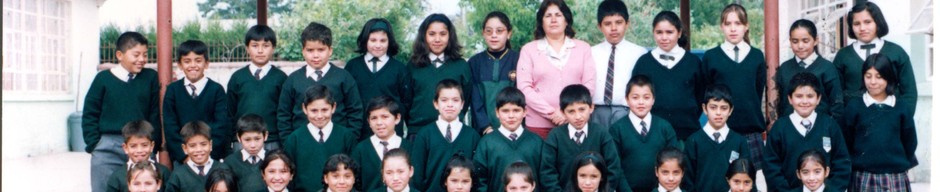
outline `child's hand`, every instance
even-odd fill
[[[489,134],[490,133],[494,131],[492,127],[493,126],[489,126],[483,131],[483,135]]]
[[[557,112],[549,113],[551,121],[556,125],[561,125],[567,122],[564,116],[560,113],[556,111]]]

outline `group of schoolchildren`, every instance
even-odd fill
[[[465,61],[461,56],[455,28],[446,15],[430,14],[420,26],[408,65],[393,58],[400,51],[390,23],[384,19],[368,20],[358,38],[359,57],[351,59],[343,69],[329,63],[333,51],[331,29],[313,21],[301,32],[302,52],[307,65],[289,74],[269,64],[277,42],[273,29],[259,25],[248,30],[245,41],[251,64],[234,72],[226,89],[204,75],[209,62],[206,44],[192,39],[179,45],[176,59],[184,77],[167,86],[161,108],[156,71],[144,68],[148,42],[140,33],[126,32],[117,39],[119,66],[97,74],[85,101],[83,122],[86,150],[92,154],[92,186],[94,191],[493,191],[755,191],[756,171],[762,168],[769,191],[910,191],[906,171],[919,164],[914,154],[917,144],[913,118],[916,93],[909,56],[898,45],[882,39],[889,30],[879,7],[871,2],[854,6],[847,16],[855,43],[840,50],[832,63],[817,55],[817,26],[809,20],[798,20],[791,25],[789,39],[795,57],[781,64],[773,78],[781,99],[772,103],[779,117],[767,132],[761,108],[767,76],[763,52],[748,45],[748,15],[742,6],[733,3],[722,10],[720,26],[726,41],[707,51],[702,59],[681,48],[688,42],[683,32],[688,30],[673,11],[662,11],[653,18],[653,33],[657,46],[644,54],[623,38],[630,21],[623,1],[606,0],[598,7],[598,27],[607,38],[593,48],[599,71],[615,81],[618,98],[599,102],[587,87],[577,84],[564,87],[558,99],[564,122],[542,137],[522,126],[527,113],[525,95],[513,85],[519,52],[509,49],[512,27],[506,14],[492,11],[483,22],[482,29],[487,49]],[[173,169],[156,162],[152,154],[167,150]],[[606,67],[616,57],[630,63],[615,70]],[[547,6],[566,6],[562,0],[546,0]],[[599,109],[620,104],[627,112]],[[697,119],[704,114],[708,121],[703,126]],[[469,111],[472,123],[463,120]]]

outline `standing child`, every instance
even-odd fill
[[[91,187],[93,192],[102,192],[106,190],[108,178],[114,171],[119,169],[129,159],[119,146],[124,142],[121,135],[123,126],[128,122],[142,119],[152,122],[161,122],[159,116],[159,92],[161,87],[157,80],[157,74],[155,70],[143,68],[147,61],[148,40],[138,32],[125,32],[119,36],[115,44],[118,49],[115,54],[119,61],[119,65],[108,70],[99,72],[95,77],[84,100],[82,123],[83,137],[86,145],[85,152],[92,154],[90,169]],[[151,141],[155,141],[153,151],[160,151],[162,144],[162,131],[152,131]]]
[[[210,140],[214,142],[211,157],[215,159],[221,159],[228,155],[233,137],[230,123],[227,99],[224,88],[218,83],[205,76],[205,71],[209,66],[208,49],[205,43],[197,40],[189,40],[180,44],[177,50],[177,56],[178,68],[185,74],[184,78],[176,81],[167,86],[163,104],[163,121],[166,132],[166,139],[170,158],[175,162],[181,162],[186,158],[180,146],[184,141],[180,133],[181,126],[186,123],[194,121],[206,122],[210,127],[212,134]]]
[[[204,190],[207,192],[235,192],[239,191],[238,185],[235,178],[234,174],[228,169],[216,169],[209,172],[206,181]],[[249,191],[243,189],[241,191]]]
[[[687,163],[682,151],[674,147],[667,147],[660,151],[657,155],[655,174],[658,180],[658,187],[652,191],[665,192],[681,192],[680,184],[682,184],[684,173],[685,175]]]
[[[398,149],[393,149],[386,153],[382,163],[382,175],[383,181],[387,187],[384,189],[372,190],[372,192],[381,192],[385,191],[392,192],[416,192],[420,191],[410,186],[410,181],[415,169],[410,162],[408,152],[400,148]]]
[[[852,98],[847,104],[846,117],[843,123],[843,129],[852,158],[852,175],[849,187],[851,191],[887,190],[894,191],[910,191],[910,182],[907,176],[907,171],[919,164],[915,154],[917,147],[917,136],[912,111],[903,99],[897,99],[899,77],[890,58],[878,53],[869,57],[863,64],[865,85],[867,92],[863,94],[861,98]],[[887,180],[891,182],[879,182]]]
[[[288,186],[291,182],[297,170],[294,163],[287,155],[280,151],[275,151],[265,157],[265,158],[261,163],[259,168],[262,172],[262,176],[266,186],[266,191],[275,192],[284,192],[288,191]]]
[[[186,156],[183,162],[175,165],[172,174],[167,182],[167,192],[191,191],[199,191],[203,190],[207,179],[206,174],[217,169],[227,169],[226,165],[222,162],[216,162],[209,156],[213,149],[213,142],[211,138],[210,125],[198,120],[185,124],[179,132],[183,139],[182,149]]]
[[[499,11],[489,12],[483,21],[482,34],[488,48],[483,52],[478,53],[469,59],[469,64],[472,77],[473,88],[470,94],[471,96],[470,104],[472,111],[473,127],[478,133],[486,134],[494,131],[500,124],[498,119],[495,114],[496,108],[495,101],[498,93],[506,87],[515,87],[515,71],[517,62],[519,58],[519,52],[511,49],[510,39],[513,31],[509,18],[502,12]]]
[[[445,79],[438,84],[433,100],[433,105],[439,112],[438,120],[422,129],[415,137],[413,145],[410,152],[415,169],[413,184],[414,188],[420,191],[443,191],[441,178],[441,174],[446,164],[455,153],[472,154],[480,140],[480,136],[469,127],[459,121],[458,117],[464,105],[464,94],[461,86],[457,81],[450,79]]]
[[[889,31],[889,26],[879,6],[871,2],[856,4],[847,15],[847,22],[851,25],[852,31],[847,35],[857,41],[839,50],[834,59],[833,63],[841,76],[846,103],[850,100],[856,98],[861,98],[865,90],[863,79],[865,70],[860,68],[870,55],[880,53],[887,58],[895,69],[895,76],[897,76],[897,96],[902,100],[911,115],[915,112],[918,95],[916,81],[909,55],[902,47],[895,43],[882,39]]]
[[[524,162],[519,162],[511,163],[506,169],[503,175],[503,183],[505,186],[505,191],[510,192],[532,192],[537,190],[537,181],[534,174],[532,169],[529,165]]]
[[[107,181],[107,192],[124,192],[128,191],[127,181],[128,170],[132,168],[136,164],[147,162],[155,168],[162,177],[159,181],[164,181],[168,180],[171,171],[166,167],[151,160],[151,156],[154,146],[154,142],[151,137],[153,135],[154,129],[150,123],[144,120],[135,120],[127,123],[122,129],[122,133],[124,137],[124,142],[121,146],[129,159],[124,167],[116,170],[112,173]],[[161,185],[166,183],[161,183],[160,188],[166,188]]]
[[[394,58],[399,53],[400,49],[392,29],[392,25],[386,19],[380,18],[374,18],[367,21],[359,35],[357,43],[358,48],[357,53],[364,54],[348,61],[345,68],[352,76],[356,81],[359,90],[361,103],[366,104],[372,99],[379,96],[386,96],[391,98],[398,106],[402,106],[402,100],[406,98],[408,73],[407,66],[400,61]],[[365,115],[366,120],[363,124],[361,133],[359,139],[364,140],[374,134],[370,128],[369,115],[367,111]],[[399,134],[403,133],[402,127],[402,123],[397,123],[393,125],[395,133]],[[378,179],[375,183],[381,183]],[[363,174],[366,175],[375,175],[373,174]],[[408,109],[402,109],[404,112]]]
[[[330,100],[335,100],[334,104],[330,103],[337,113],[333,116],[331,121],[342,127],[358,139],[361,132],[362,122],[362,105],[357,84],[351,74],[345,70],[329,63],[332,53],[332,32],[328,27],[316,22],[310,22],[301,34],[302,51],[306,66],[292,72],[284,82],[279,98],[278,111],[278,129],[281,138],[285,140],[293,132],[302,128],[309,123],[305,115],[306,111],[301,107],[306,104],[304,94],[312,85],[322,85],[329,88],[332,95]],[[300,178],[304,178],[304,174],[300,174]],[[316,166],[322,168],[321,163]],[[299,163],[304,161],[297,159]]]
[[[619,0],[605,0],[598,5],[597,16],[597,27],[603,33],[605,40],[591,48],[596,74],[595,72],[594,90],[598,91],[592,97],[595,110],[591,118],[591,122],[597,124],[600,128],[607,129],[613,124],[628,114],[628,106],[624,96],[627,81],[631,79],[637,60],[648,50],[625,39],[624,36],[630,26],[629,13],[623,1]]]
[[[165,180],[164,178],[165,176],[161,172],[154,169],[154,164],[148,161],[135,164],[127,169],[128,175],[122,179],[128,181],[123,184],[129,187],[122,190],[126,190],[134,192],[156,192],[162,189],[163,184]]]
[[[541,137],[523,127],[522,122],[526,114],[526,106],[525,97],[521,91],[514,87],[506,87],[496,96],[495,113],[500,122],[500,126],[496,130],[495,134],[488,134],[484,135],[476,149],[476,153],[473,158],[478,167],[478,171],[482,174],[479,178],[480,182],[478,191],[490,191],[499,192],[504,191],[504,187],[499,184],[503,179],[502,177],[506,167],[515,162],[522,161],[533,166],[540,166],[543,141]],[[537,176],[533,179],[538,180]]]
[[[702,191],[726,191],[731,187],[721,180],[723,174],[729,167],[731,162],[737,159],[751,159],[747,140],[741,135],[730,129],[727,122],[735,108],[734,98],[728,87],[722,84],[710,86],[705,92],[701,107],[708,119],[707,124],[688,138],[685,148],[685,154],[688,159],[688,173],[684,184],[689,190]]]
[[[260,191],[265,189],[261,175],[261,171],[258,167],[259,163],[263,160],[269,151],[265,149],[267,139],[269,135],[266,128],[266,123],[261,116],[253,114],[248,114],[241,117],[236,124],[236,130],[237,140],[243,148],[226,157],[224,161],[231,169],[236,179],[238,179],[238,188],[244,191]]]
[[[725,174],[725,178],[730,188],[729,192],[756,192],[755,183],[756,174],[757,170],[753,166],[750,160],[746,159],[738,159],[733,161],[732,161]]]
[[[596,129],[597,125],[588,122],[593,111],[593,106],[589,89],[579,83],[565,87],[562,91],[560,97],[560,107],[568,123],[551,130],[542,148],[539,179],[542,184],[542,191],[560,191],[568,185],[577,185],[571,182],[571,176],[575,175],[574,170],[575,156],[586,151],[594,151],[602,154],[610,174],[608,178],[611,188],[620,191],[631,191],[626,179],[622,179],[620,160],[616,144],[607,130],[603,129]]]
[[[227,84],[227,92],[232,119],[242,117],[248,114],[255,114],[261,117],[267,132],[267,139],[263,142],[265,150],[270,151],[279,149],[281,140],[277,125],[277,108],[279,95],[284,81],[287,77],[286,73],[270,63],[277,45],[276,33],[269,27],[264,25],[255,25],[246,32],[245,39],[246,52],[251,59],[248,65],[233,72]],[[237,144],[234,149],[237,151],[244,147]],[[241,188],[242,190],[255,191],[251,189]]]
[[[799,180],[793,170],[797,170],[799,166],[797,162],[800,154],[810,149],[825,151],[832,169],[828,179],[831,188],[841,191],[845,191],[849,183],[851,163],[849,161],[849,154],[841,129],[836,121],[827,115],[815,113],[816,107],[820,101],[820,89],[819,82],[815,75],[807,72],[802,72],[796,74],[789,83],[788,92],[788,100],[794,108],[794,113],[782,118],[778,119],[767,136],[767,143],[765,147],[766,155],[764,160],[767,166],[764,172],[769,190],[776,191],[794,190],[800,188]]]
[[[459,153],[454,155],[448,163],[443,172],[443,186],[447,192],[469,192],[474,189],[474,179],[476,178],[474,172],[475,170],[473,162]]]
[[[791,48],[794,54],[794,58],[786,61],[778,68],[774,78],[779,96],[786,95],[786,88],[790,86],[788,83],[797,72],[809,72],[818,77],[821,81],[824,90],[821,94],[824,102],[820,102],[817,112],[829,115],[837,120],[841,120],[844,104],[843,102],[842,83],[840,75],[833,64],[817,54],[816,49],[818,44],[817,29],[813,22],[805,19],[801,19],[794,22],[790,28],[790,42]],[[792,113],[793,108],[789,103],[786,96],[779,97],[776,106],[777,118]]]
[[[592,151],[586,151],[575,158],[573,164],[570,179],[571,180],[567,188],[566,192],[602,192],[615,191],[609,186],[607,178],[611,176],[611,174],[606,165],[601,155]],[[631,191],[628,188],[627,191]]]
[[[728,126],[735,132],[743,135],[747,140],[750,156],[756,160],[753,164],[759,171],[762,167],[759,159],[763,159],[762,152],[764,143],[762,135],[765,131],[766,125],[762,111],[762,100],[767,78],[766,73],[766,65],[763,54],[760,50],[749,45],[749,23],[745,9],[740,4],[730,4],[725,7],[721,14],[720,28],[724,34],[725,41],[720,45],[704,53],[703,62],[705,75],[711,84],[726,84],[730,90],[731,96],[735,99],[734,103],[737,111],[728,118]]]
[[[367,110],[368,116],[367,120],[371,129],[374,134],[366,139],[359,142],[353,149],[351,155],[352,159],[360,165],[356,171],[360,183],[357,187],[359,191],[368,191],[386,188],[382,183],[381,174],[381,165],[384,154],[390,150],[397,148],[410,149],[410,142],[404,140],[396,134],[396,125],[400,125],[402,108],[401,110],[399,103],[389,96],[380,95],[374,98],[369,102]]]
[[[356,183],[357,170],[359,169],[359,165],[350,157],[344,154],[336,154],[329,157],[323,170],[323,181],[326,185],[322,191],[327,192],[348,192],[355,191],[354,186]]]
[[[655,86],[646,75],[634,75],[626,85],[626,101],[629,106],[630,113],[624,118],[617,121],[610,128],[609,132],[618,152],[621,165],[624,175],[632,190],[640,192],[651,191],[656,188],[656,179],[652,177],[655,173],[656,154],[666,147],[678,147],[676,134],[668,121],[656,115],[650,113],[650,109],[654,107],[655,95]]]
[[[308,123],[303,126],[296,128],[297,131],[286,137],[284,141],[284,148],[287,155],[297,162],[296,170],[297,176],[294,180],[295,190],[316,191],[323,189],[323,169],[328,157],[337,154],[348,154],[354,146],[357,139],[349,129],[338,123],[334,123],[332,117],[337,108],[337,103],[331,90],[322,84],[313,84],[305,91],[301,106]]]
[[[828,177],[830,171],[828,162],[822,152],[814,149],[810,149],[800,155],[798,162],[799,167],[796,171],[796,175],[800,180],[803,186],[799,191],[810,192],[835,192],[836,190],[832,188],[827,188],[825,184],[826,177]]]
[[[413,136],[419,133],[422,128],[435,124],[435,117],[439,116],[439,112],[435,108],[436,95],[439,94],[437,87],[439,82],[445,79],[451,79],[457,82],[460,90],[471,90],[471,74],[469,66],[460,54],[461,47],[458,41],[454,25],[444,14],[432,14],[427,17],[420,26],[414,42],[412,55],[408,65],[410,76],[406,85],[410,90],[408,94],[409,98],[404,101],[408,110],[407,121],[408,130],[405,138],[413,141]],[[457,109],[459,113],[462,118],[470,102],[462,103]],[[461,91],[461,98],[468,98],[466,94]],[[415,176],[421,176],[420,170]],[[423,178],[415,178],[419,181]],[[439,164],[443,165],[446,160]],[[416,186],[421,188],[424,186]]]

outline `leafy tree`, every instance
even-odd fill
[[[496,1],[461,0],[459,4],[465,9],[466,14],[462,15],[463,19],[467,21],[465,25],[457,25],[460,42],[464,44],[464,56],[467,57],[471,56],[486,49],[486,45],[482,36],[482,28],[486,15],[493,11],[500,11],[504,13],[508,16],[513,27],[513,33],[509,40],[513,50],[519,50],[526,43],[532,41],[534,34],[535,18],[537,10],[541,0]]]
[[[197,3],[200,12],[202,17],[209,18],[232,19],[236,19],[257,18],[257,0],[205,0],[207,1]],[[268,15],[278,15],[290,12],[295,0],[268,0]]]

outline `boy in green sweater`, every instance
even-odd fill
[[[115,170],[108,180],[107,187],[107,192],[124,192],[128,191],[127,180],[127,176],[128,170],[138,163],[149,162],[153,165],[163,178],[161,180],[165,181],[169,178],[170,172],[168,168],[151,160],[151,154],[155,143],[151,137],[154,127],[148,122],[144,120],[129,121],[122,129],[122,133],[125,141],[122,145],[123,150],[128,156],[129,160],[125,166],[121,169]],[[164,186],[159,187],[164,189]]]
[[[223,160],[231,168],[234,175],[238,182],[237,184],[239,189],[245,191],[260,191],[266,189],[262,179],[259,167],[260,162],[264,159],[268,151],[263,147],[267,146],[265,142],[269,136],[265,122],[261,116],[253,114],[248,114],[240,117],[236,124],[236,131],[237,139],[241,146],[241,149],[231,154]]]
[[[348,154],[357,142],[357,137],[341,124],[333,122],[333,117],[337,104],[327,86],[320,84],[314,84],[304,92],[304,98],[301,105],[307,124],[297,128],[291,135],[286,137],[283,144],[285,153],[297,163],[295,177],[293,178],[294,190],[301,191],[318,191],[324,188],[323,183],[323,169],[328,157],[337,154]]]
[[[255,114],[260,116],[263,120],[264,125],[267,129],[267,138],[264,142],[264,149],[268,151],[279,149],[281,140],[277,131],[277,106],[282,84],[287,79],[287,74],[269,62],[273,55],[277,42],[276,34],[270,27],[263,25],[257,25],[249,28],[245,35],[246,52],[250,58],[250,63],[232,73],[227,85],[227,93],[232,120],[235,120],[248,114]],[[234,151],[242,150],[240,144],[235,142]]]
[[[374,134],[359,142],[352,150],[351,158],[359,164],[356,171],[360,184],[356,186],[358,191],[369,191],[387,188],[382,181],[381,175],[382,161],[386,152],[393,149],[400,148],[407,150],[410,149],[410,142],[404,139],[396,134],[396,127],[400,124],[402,109],[396,100],[388,96],[381,95],[374,98],[370,101],[367,110],[369,114],[368,118],[369,126]]]
[[[442,173],[447,163],[457,153],[461,153],[466,156],[471,156],[481,138],[476,131],[458,120],[459,115],[464,107],[464,96],[462,88],[458,81],[450,79],[445,79],[438,84],[433,104],[440,114],[436,121],[422,129],[415,137],[411,152],[411,161],[414,166],[414,174],[411,180],[411,186],[419,191],[444,191]]]
[[[685,153],[688,160],[682,188],[698,191],[727,191],[731,188],[725,180],[725,173],[733,160],[738,159],[747,159],[751,158],[746,138],[729,128],[727,122],[734,108],[731,93],[728,87],[722,84],[717,84],[705,89],[704,100],[701,106],[708,120],[707,124],[700,130],[690,135],[686,142]]]
[[[521,91],[513,86],[502,89],[495,97],[495,114],[501,125],[492,132],[483,136],[476,150],[473,160],[479,173],[478,191],[505,192],[504,182],[504,170],[514,162],[522,161],[534,167],[540,166],[543,140],[534,133],[526,130],[521,124],[526,115],[526,108],[525,97]],[[539,180],[536,176],[533,180]]]
[[[209,125],[199,120],[186,123],[179,132],[183,139],[182,150],[187,156],[181,164],[176,164],[174,169],[166,185],[166,192],[179,192],[200,191],[204,190],[207,174],[213,170],[220,169],[227,169],[226,165],[221,162],[216,162],[209,156],[213,149]]]

